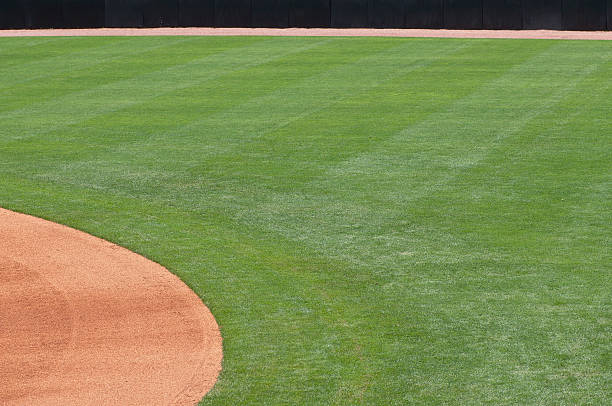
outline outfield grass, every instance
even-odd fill
[[[146,38],[0,38],[0,206],[64,223],[132,249],[168,267],[198,293],[216,316],[224,338],[224,369],[216,388],[201,402],[206,405],[285,404],[480,404],[603,405],[612,402],[612,43],[530,40],[397,39],[387,38],[150,37]]]

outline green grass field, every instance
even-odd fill
[[[219,381],[202,405],[291,404],[395,405],[434,404],[604,405],[612,402],[612,48],[611,42],[363,38],[179,37],[117,38],[17,38],[0,40],[0,206],[60,222],[123,245],[166,266],[194,289],[216,316],[224,338],[224,365]]]

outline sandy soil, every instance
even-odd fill
[[[200,36],[223,35],[254,35],[277,36],[379,36],[402,37],[430,37],[453,38],[505,38],[528,39],[573,39],[612,40],[612,31],[599,32],[587,31],[518,30],[440,30],[418,29],[315,29],[295,28],[281,29],[259,28],[157,28],[149,29],[127,28],[103,28],[99,29],[63,29],[41,30],[0,30],[0,37],[5,36],[144,36],[167,35],[193,35]]]
[[[214,317],[198,297],[182,282],[163,267],[121,247],[76,230],[36,218],[0,209],[0,405],[194,405],[213,387],[221,368],[222,354],[221,336]]]

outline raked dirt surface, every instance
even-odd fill
[[[369,36],[392,37],[421,37],[444,38],[492,38],[537,39],[566,39],[599,40],[612,40],[612,31],[565,31],[543,30],[444,30],[422,29],[344,29],[322,28],[288,28],[284,29],[264,28],[223,28],[189,27],[187,28],[108,28],[86,29],[52,29],[30,30],[0,30],[0,37],[25,36],[157,36],[176,35],[211,36],[215,35],[224,36],[250,35],[257,36]]]
[[[37,218],[0,209],[0,404],[4,406],[15,405],[135,405],[151,404],[194,405],[213,387],[221,368],[222,342],[218,326],[213,316],[197,295],[178,278],[161,266],[121,247],[71,228]]]

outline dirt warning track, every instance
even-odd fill
[[[213,386],[221,369],[222,343],[218,326],[213,316],[197,295],[175,276],[161,266],[121,247],[79,231],[37,218],[0,209],[0,405],[99,405],[106,404],[129,405],[191,405],[197,403]]]
[[[0,37],[62,36],[175,36],[179,35],[196,36],[347,36],[402,37],[451,38],[511,39],[562,39],[585,40],[612,40],[612,31],[567,31],[545,30],[450,30],[428,29],[402,29],[340,28],[227,28],[189,27],[183,28],[105,28],[83,29],[47,29],[25,30],[0,30]]]

